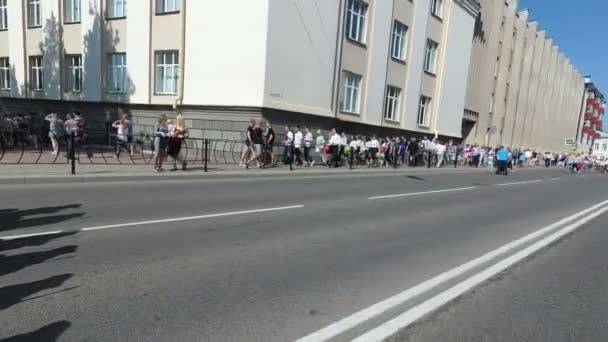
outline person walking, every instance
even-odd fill
[[[121,118],[110,125],[117,130],[116,135],[116,148],[115,157],[119,158],[122,150],[125,149],[130,153],[131,153],[129,146],[129,132],[132,126],[132,122],[128,119],[127,114],[122,114]]]
[[[49,122],[49,131],[48,136],[51,141],[53,150],[52,154],[56,156],[59,152],[60,141],[63,137],[65,132],[64,121],[55,113],[49,113],[45,118],[46,121]]]
[[[321,158],[323,165],[327,165],[327,159],[326,154],[324,150],[325,144],[326,143],[325,138],[322,134],[322,133],[321,129],[317,130],[317,137],[315,143],[315,150],[317,155]],[[315,160],[313,160],[311,164],[311,167],[315,165]]]
[[[341,146],[342,139],[340,135],[335,128],[332,128],[330,137],[329,142],[330,147],[331,161],[328,161],[329,166],[331,167],[331,163],[333,162],[334,166],[337,167],[339,166],[340,154],[340,144]]]
[[[259,122],[258,121],[254,127],[252,139],[255,155],[248,163],[249,163],[255,160],[258,168],[262,168],[263,158],[262,160],[263,153],[262,155],[263,150],[264,138],[263,136],[264,132]]]
[[[161,172],[165,171],[163,167],[163,163],[165,158],[166,152],[167,139],[169,132],[167,124],[167,117],[165,114],[161,114],[158,118],[153,128],[154,143],[154,147],[155,165],[154,170],[157,172]]]
[[[417,166],[418,161],[418,157],[419,145],[416,139],[417,138],[412,138],[412,139],[408,147],[409,159],[409,165],[412,166]]]
[[[312,146],[313,140],[313,135],[309,128],[305,126],[304,147],[304,153],[305,165],[310,167],[313,162],[313,161],[310,154],[310,150]]]
[[[447,147],[439,141],[438,141],[435,146],[435,151],[438,162],[437,161],[437,166],[438,168],[442,166],[443,164],[444,159]]]
[[[284,143],[283,164],[291,164],[293,161],[293,153],[294,135],[289,126],[285,126],[285,128]]]
[[[303,154],[302,148],[304,137],[302,132],[300,126],[296,126],[295,128],[294,137],[294,160],[296,164],[300,166],[304,165]]]
[[[496,173],[497,175],[500,174],[507,176],[508,174],[507,164],[508,162],[508,155],[509,153],[507,149],[503,146],[499,146],[496,156],[498,167]]]
[[[180,163],[183,171],[185,171],[187,167],[187,162],[182,155],[181,151],[183,143],[188,136],[188,130],[185,121],[184,117],[180,112],[173,123],[167,125],[168,129],[167,146],[167,155],[171,157],[173,166],[170,171],[178,171],[177,163]]]
[[[248,163],[248,159],[249,161],[255,153],[253,149],[253,144],[252,140],[253,136],[253,129],[256,123],[255,119],[250,119],[245,132],[245,142],[241,156],[239,164],[242,167],[246,167]]]
[[[273,165],[274,162],[273,147],[275,140],[275,133],[270,123],[271,122],[264,122],[264,146],[265,156],[268,156],[268,161],[264,160],[262,161],[263,165]]]

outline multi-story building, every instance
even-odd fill
[[[578,151],[585,152],[589,152],[595,144],[595,140],[600,138],[602,136],[603,128],[603,120],[606,104],[604,96],[594,84],[590,76],[585,79],[585,91],[584,100],[580,117],[580,120],[576,137],[577,141]]]
[[[475,19],[480,11],[477,0],[314,0],[306,1],[260,0],[0,0],[0,94],[4,111],[81,109],[89,118],[109,119],[118,107],[131,112],[139,125],[149,125],[159,113],[180,109],[190,121],[192,136],[233,139],[240,138],[246,120],[252,117],[265,117],[276,123],[299,123],[321,128],[340,126],[351,132],[433,135],[460,138]]]
[[[477,122],[471,121],[466,128],[470,130],[468,141],[475,143],[494,145],[498,144],[520,148],[529,148],[541,151],[564,151],[564,139],[575,137],[585,83],[583,77],[546,31],[540,29],[538,21],[530,21],[528,10],[517,10],[517,0],[481,0],[481,14],[477,23],[471,64],[476,67],[470,69],[468,88],[465,107],[468,113],[476,113]]]

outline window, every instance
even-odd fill
[[[80,1],[82,0],[65,0],[65,10],[64,8],[65,14],[65,23],[75,23],[80,22],[81,15],[80,8]]]
[[[37,27],[41,26],[41,1],[43,0],[28,0],[28,27]]]
[[[368,5],[360,0],[348,0],[347,14],[346,21],[346,32],[347,38],[361,43],[365,43],[366,25],[366,19],[367,9]]]
[[[343,73],[343,84],[341,94],[340,105],[341,111],[351,113],[359,113],[360,107],[359,99],[360,91],[361,76],[345,71]]]
[[[426,96],[421,96],[420,99],[418,113],[418,125],[424,127],[429,127],[429,124],[430,120],[429,115],[431,107],[431,98]]]
[[[43,56],[30,56],[29,59],[29,66],[30,88],[33,91],[44,91],[44,83],[43,60]]]
[[[597,144],[594,144],[594,150],[599,150],[599,143],[595,143]]]
[[[602,150],[605,151],[607,151],[608,149],[608,144],[603,144],[602,146]]]
[[[83,74],[82,59],[81,55],[67,55],[66,58],[66,67],[67,65],[66,74],[66,92],[81,92],[82,88],[82,78]]]
[[[180,4],[181,0],[156,0],[156,6],[157,4],[156,11],[158,13],[167,13],[178,12],[180,9]]]
[[[7,1],[9,0],[0,0],[0,30],[4,30],[8,29],[8,12]]]
[[[393,58],[401,60],[405,60],[407,52],[407,26],[397,21],[394,22],[391,46],[391,54]]]
[[[178,51],[173,50],[171,51],[164,51],[156,52],[155,56],[156,62],[155,61],[156,77],[156,84],[155,88],[156,94],[177,94],[179,72]]]
[[[126,17],[126,6],[127,0],[108,0],[107,9],[107,17],[110,18],[117,18]]]
[[[384,111],[384,117],[386,120],[397,121],[399,120],[400,106],[401,93],[401,89],[393,86],[388,85],[386,91],[386,95]]]
[[[126,53],[112,53],[108,55],[108,67],[106,88],[108,93],[125,93],[127,80],[126,79]]]
[[[434,74],[436,73],[436,63],[438,44],[435,42],[429,39],[430,40],[427,40],[425,56],[424,66],[424,70],[427,72]]]
[[[438,17],[442,17],[442,14],[443,0],[432,0],[431,3],[431,13],[436,16]]]
[[[9,59],[8,57],[1,57],[0,60],[0,90],[10,90],[11,88],[11,70],[10,66]]]

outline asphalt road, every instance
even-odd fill
[[[598,175],[565,175],[558,170],[529,170],[502,177],[479,172],[406,175],[401,173],[225,179],[77,184],[0,186],[0,238],[59,231],[57,235],[45,235],[0,242],[0,337],[13,341],[286,341],[303,337],[349,315],[572,214],[607,199],[608,182]],[[385,319],[381,316],[336,336],[335,340],[349,340]],[[415,303],[404,303],[397,311]]]

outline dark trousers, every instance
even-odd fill
[[[549,168],[551,164],[551,160],[549,159],[545,159],[545,164],[546,168]]]
[[[310,157],[310,147],[304,146],[304,159],[306,163],[308,163],[312,162],[312,159]]]
[[[431,168],[431,167],[433,160],[433,153],[432,151],[428,151],[427,154],[428,162],[427,167],[430,168]]]
[[[283,160],[284,164],[288,164],[292,163],[293,155],[293,146],[285,145],[284,147]]]
[[[497,161],[497,169],[496,173],[497,175],[502,174],[506,175],[508,174],[507,165],[507,161],[499,161],[501,160]]]

